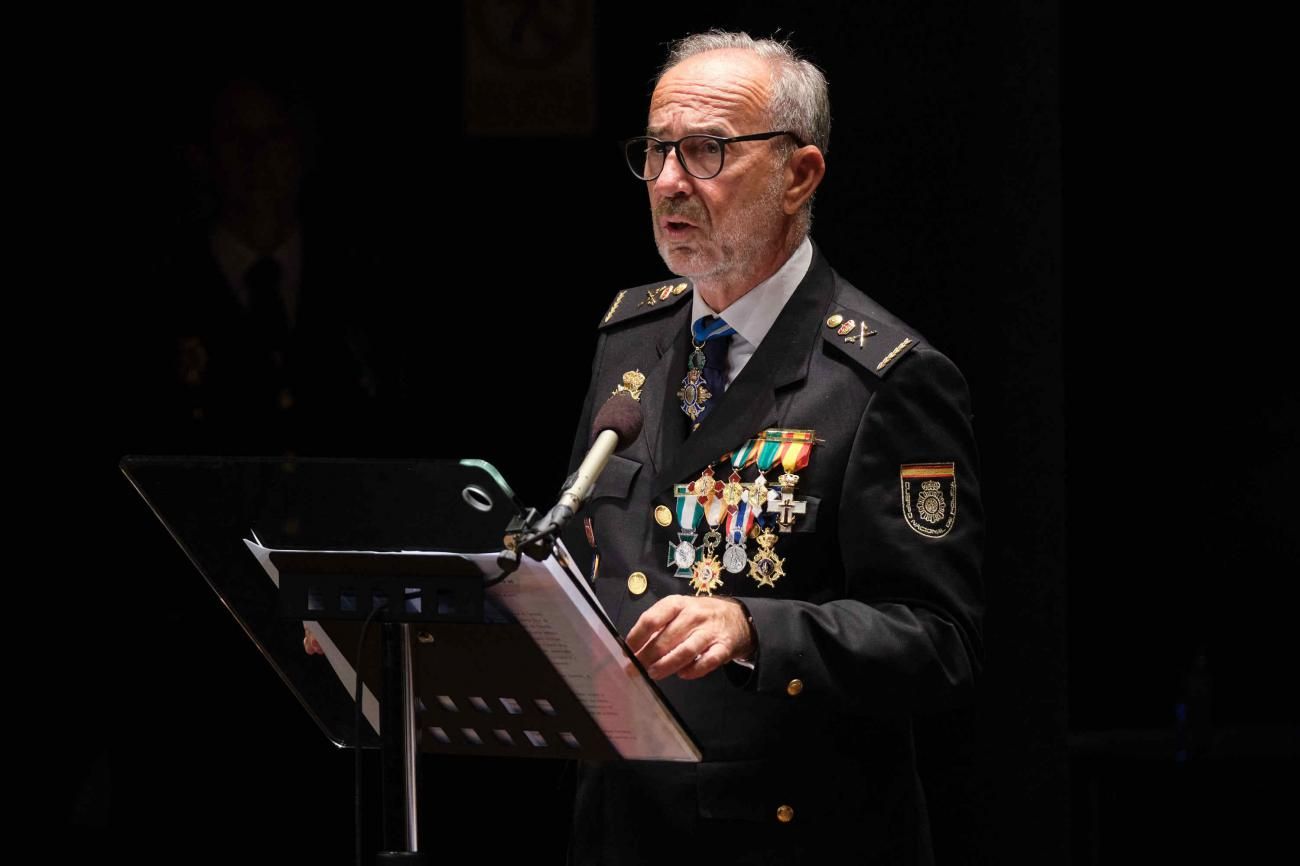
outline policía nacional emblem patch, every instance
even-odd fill
[[[923,464],[903,464],[900,468],[901,495],[903,515],[909,526],[920,535],[933,538],[942,537],[950,531],[955,521],[957,510],[957,488],[954,463],[927,463]]]

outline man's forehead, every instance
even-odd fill
[[[687,124],[697,131],[722,133],[736,123],[744,124],[766,113],[769,102],[771,72],[765,61],[748,51],[729,49],[712,51],[690,57],[665,72],[652,95],[648,128],[652,131],[671,124]]]

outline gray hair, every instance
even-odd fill
[[[692,34],[670,43],[668,57],[658,77],[688,58],[709,51],[723,49],[748,50],[767,61],[773,72],[773,92],[769,110],[774,129],[794,132],[806,144],[815,145],[825,154],[828,150],[831,119],[828,86],[825,76],[819,68],[801,56],[787,42],[774,39],[755,39],[746,33],[712,30],[705,33]]]

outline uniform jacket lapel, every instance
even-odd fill
[[[663,359],[671,358],[666,378],[670,385],[664,404],[664,423],[656,426],[669,429],[660,433],[660,470],[653,483],[656,493],[686,480],[777,421],[777,391],[806,378],[812,353],[821,342],[818,329],[821,317],[832,300],[834,273],[815,246],[813,262],[804,278],[743,370],[714,406],[697,431],[665,448],[673,439],[673,431],[687,428],[672,383],[680,379],[686,369],[687,321],[681,326],[671,352],[666,352]],[[681,416],[682,425],[674,425],[670,419],[673,414]]]
[[[642,390],[641,404],[648,413],[659,412],[664,423],[645,423],[643,434],[652,468],[662,467],[676,452],[685,436],[685,419],[680,410],[676,393],[682,374],[675,373],[678,369],[685,370],[688,348],[688,337],[691,305],[684,302],[652,337],[659,358],[647,369],[642,371],[646,376],[646,382]],[[681,415],[681,424],[672,423]]]

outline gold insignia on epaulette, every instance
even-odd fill
[[[661,301],[665,301],[673,296],[677,296],[685,292],[688,287],[687,283],[683,282],[675,285],[671,283],[666,284],[659,287],[646,289],[646,296],[637,306],[652,306]]]
[[[627,292],[627,289],[620,291],[612,303],[603,319],[603,323],[608,323],[618,308]]]
[[[857,342],[860,349],[864,348],[867,339],[873,336],[878,335],[878,331],[870,329],[865,318],[860,324],[859,334],[855,336],[851,335],[844,338],[844,342],[848,343]]]
[[[843,321],[843,315],[836,313],[828,317],[825,323],[827,327],[834,329],[838,327]]]
[[[836,333],[841,336],[843,336],[853,331],[857,323],[852,319],[845,320],[837,329]]]
[[[902,351],[912,343],[911,338],[906,338],[893,349],[880,361],[876,368],[877,370],[881,370],[897,357]]]
[[[920,535],[931,538],[936,538],[947,534],[954,524],[957,510],[957,489],[954,463],[928,463],[924,464],[907,464],[900,466],[900,477],[903,515],[909,526]]]
[[[622,376],[622,382],[611,393],[611,397],[623,393],[628,393],[634,401],[639,401],[641,396],[641,389],[645,381],[645,376],[638,369],[625,372]]]

